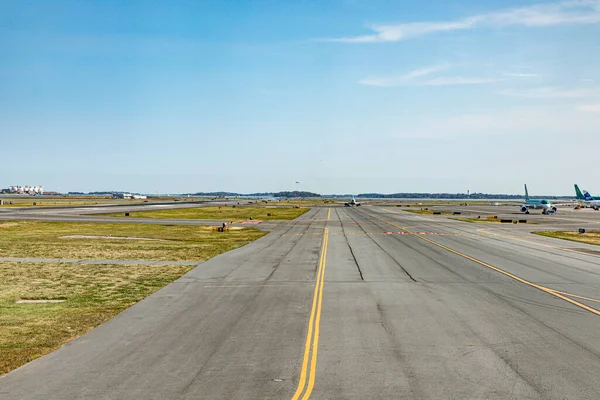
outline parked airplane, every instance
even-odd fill
[[[542,209],[542,213],[545,215],[549,214],[553,214],[557,212],[557,207],[553,206],[551,202],[545,199],[539,200],[530,199],[528,192],[527,185],[524,185],[525,191],[525,202],[521,205],[520,210],[522,212],[528,214],[530,209]]]
[[[344,203],[344,205],[348,207],[353,206],[361,206],[361,203],[356,201],[356,200],[353,196],[351,201]]]
[[[600,209],[600,200],[596,199],[589,194],[590,193],[585,190],[584,189],[582,194],[582,192],[579,188],[577,184],[574,185],[575,188],[577,199],[581,202],[597,211]]]

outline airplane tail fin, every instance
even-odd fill
[[[589,194],[590,193],[584,190],[584,199],[587,201],[591,201],[595,200],[594,197],[593,197]]]
[[[582,200],[586,199],[585,198],[578,186],[576,183],[574,186],[577,198],[577,199]]]
[[[525,191],[525,198],[526,200],[530,200],[530,197],[529,197],[527,185],[525,183],[524,187]]]

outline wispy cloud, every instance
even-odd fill
[[[440,86],[459,85],[482,84],[493,83],[498,81],[492,78],[471,77],[453,76],[449,77],[440,77],[429,80],[421,83],[422,85],[429,86]]]
[[[590,112],[600,113],[600,104],[591,104],[587,105],[583,105],[578,108],[583,111]]]
[[[353,43],[369,43],[394,42],[413,37],[421,36],[433,33],[471,29],[477,27],[498,27],[516,25],[534,27],[571,24],[589,24],[600,23],[600,0],[575,0],[562,2],[510,9],[503,11],[477,15],[454,21],[408,23],[387,25],[374,25],[369,27],[374,33],[366,35],[328,39],[326,41]]]
[[[505,73],[504,76],[513,77],[540,77],[540,75],[535,73]]]
[[[435,66],[427,67],[423,68],[412,71],[406,74],[401,77],[402,80],[413,80],[413,79],[428,75],[445,69],[449,67],[442,65],[437,65],[439,66]]]
[[[358,82],[364,85],[377,86],[383,87],[400,86],[414,84],[421,78],[442,70],[448,67],[441,65],[431,66],[418,69],[402,74],[383,76],[376,76],[368,77]]]
[[[516,64],[512,64],[511,67],[521,69],[530,69],[534,68],[534,67],[530,65]]]
[[[389,42],[399,41],[407,38],[425,35],[430,33],[466,29],[470,28],[474,25],[474,21],[467,19],[463,21],[434,23],[434,22],[413,23],[394,25],[377,25],[369,27],[376,32],[375,34],[352,37],[325,39],[327,41],[353,43],[366,43]]]
[[[549,87],[539,87],[541,88],[528,89],[524,90],[508,89],[500,91],[499,94],[510,96],[541,99],[572,99],[583,98],[598,97],[600,96],[600,92],[599,88],[571,88]]]
[[[432,74],[449,68],[450,67],[441,65],[418,69],[404,74],[396,75],[369,77],[358,82],[364,85],[384,87],[403,86],[441,86],[458,85],[475,84],[492,83],[496,81],[495,79],[480,77],[446,76],[436,77],[431,77]]]

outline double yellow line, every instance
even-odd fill
[[[319,338],[320,324],[323,296],[324,279],[325,273],[329,232],[326,226],[324,232],[320,258],[317,273],[317,281],[316,281],[310,317],[300,378],[297,389],[291,400],[296,400],[300,399],[305,400],[309,398],[312,392],[315,383]],[[330,208],[328,211],[327,221],[330,217]]]
[[[524,284],[542,291],[561,299],[592,313],[600,316],[600,310],[588,306],[582,303],[565,296],[570,296],[586,300],[595,301],[599,301],[595,299],[592,299],[560,291],[536,284],[527,280],[477,259],[443,245],[414,232],[411,231],[406,228],[381,218],[373,214],[366,212],[364,213],[383,222],[401,229],[412,235],[443,249],[472,261],[502,274]]]

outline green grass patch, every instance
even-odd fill
[[[531,232],[538,235],[577,242],[595,245],[600,245],[600,232],[586,232],[585,234],[581,234],[577,232],[565,231],[538,231],[536,232]]]
[[[71,206],[101,205],[105,204],[122,205],[140,204],[144,203],[163,202],[189,202],[198,201],[198,198],[184,197],[150,197],[147,199],[121,199],[109,197],[104,197],[98,196],[94,197],[90,196],[62,196],[42,197],[33,196],[29,197],[4,197],[0,198],[3,203],[0,208],[23,207],[42,207]]]
[[[419,214],[433,215],[434,212],[439,213],[439,215],[452,215],[452,213],[451,212],[432,210],[426,210],[418,209],[420,210],[414,209],[405,209],[402,211]]]
[[[490,201],[481,200],[479,201],[446,201],[415,201],[406,200],[402,201],[389,201],[390,204],[384,204],[383,206],[394,206],[400,205],[403,207],[424,207],[447,206],[453,205],[458,206],[463,206],[466,202],[467,206],[486,206],[490,205]],[[503,201],[498,203],[501,205],[508,205],[521,204],[520,202],[508,201]],[[381,201],[386,201],[384,200],[378,200]]]
[[[82,206],[91,205],[114,204],[125,205],[136,204],[140,204],[144,202],[144,200],[130,199],[95,198],[94,199],[68,198],[40,198],[33,197],[29,198],[2,198],[3,203],[0,208],[29,207],[46,207],[69,206]]]
[[[282,207],[250,206],[223,206],[220,208],[217,206],[207,206],[209,207],[188,208],[165,210],[158,210],[134,212],[130,212],[130,217],[137,218],[182,219],[189,219],[228,220],[238,221],[247,220],[251,217],[255,220],[292,220],[306,213],[310,209],[306,208]],[[124,213],[113,213],[105,215],[110,216],[124,216]]]
[[[143,224],[109,224],[29,221],[9,221],[0,223],[0,257],[37,257],[87,259],[110,259],[121,260],[128,259],[174,261],[203,261],[214,256],[244,245],[267,234],[253,229],[233,229],[225,233],[212,232],[212,227],[186,226],[178,225],[174,226]],[[115,239],[83,239],[63,238],[72,235],[91,236],[111,236]],[[123,237],[160,240],[124,240]]]
[[[464,222],[477,223],[500,223],[500,219],[495,219],[479,218],[481,219],[473,218],[449,218],[451,219]]]
[[[114,265],[88,265],[57,263],[0,263],[0,375],[54,350],[69,341],[110,319],[118,313],[176,279],[193,267],[186,266]],[[66,299],[64,303],[46,304],[15,304],[18,299]]]
[[[458,217],[454,218],[455,217],[449,219],[460,221],[474,223],[489,223],[500,224],[501,222],[501,218],[494,219],[484,218],[462,218]],[[538,223],[528,221],[527,224],[529,225],[533,225]],[[502,224],[506,225],[509,223],[504,223]],[[519,221],[516,219],[512,221]]]

